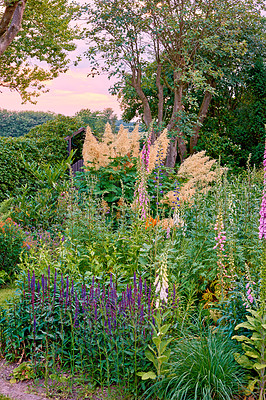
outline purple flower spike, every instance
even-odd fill
[[[76,326],[78,325],[78,321],[77,321],[79,313],[79,305],[77,296],[77,292],[75,295],[75,306],[76,304],[75,313],[75,320],[74,325]]]
[[[34,337],[36,334],[36,324],[37,326],[36,321],[36,317],[34,314]]]
[[[71,296],[74,297],[74,283],[72,278],[71,291]]]
[[[141,276],[139,279],[139,291],[142,295],[142,291],[143,287]]]
[[[56,295],[57,281],[57,270],[55,270],[54,281],[54,300]]]
[[[65,305],[67,306],[69,302],[69,279],[67,275],[66,282],[66,293],[65,295],[66,301]]]
[[[37,287],[37,291],[39,295],[40,293],[40,283],[38,278]]]
[[[35,273],[33,270],[33,273],[31,281],[31,291],[34,292],[35,288]]]
[[[28,270],[28,288],[30,291],[31,281],[31,277],[29,269]]]

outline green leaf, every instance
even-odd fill
[[[239,353],[235,353],[234,355],[236,362],[240,364],[243,367],[248,369],[252,369],[253,368],[253,364],[249,359],[248,357],[244,355],[240,355]]]
[[[251,330],[255,330],[254,326],[253,326],[248,322],[244,322],[240,324],[238,324],[235,328],[235,330],[238,330],[239,328],[243,328]]]
[[[253,351],[246,351],[245,354],[246,356],[254,358],[259,358],[260,356],[258,354]]]
[[[153,336],[152,339],[153,342],[157,348],[158,348],[161,342],[161,338],[157,336]]]
[[[154,363],[155,359],[154,355],[150,352],[152,351],[146,350],[145,353],[146,358],[153,363]]]
[[[11,378],[9,382],[12,384],[14,384],[18,381],[14,378],[12,378],[12,380]]]
[[[168,345],[173,339],[174,338],[171,338],[167,340],[163,340],[160,344],[159,349],[160,349],[160,353],[163,354],[165,350]]]
[[[171,326],[171,324],[166,324],[162,326],[160,330],[160,334],[161,332],[164,336],[165,335]]]
[[[248,339],[247,337],[243,335],[238,335],[240,336],[237,335],[235,335],[231,338],[234,339],[238,341],[244,341]]]
[[[264,363],[265,364],[259,363],[255,363],[253,366],[253,368],[256,368],[258,370],[265,368],[266,368],[266,364]]]
[[[142,378],[142,380],[146,380],[151,379],[153,380],[156,379],[156,374],[154,372],[150,371],[148,372],[139,372],[136,374]]]

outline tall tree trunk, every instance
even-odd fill
[[[175,165],[178,152],[182,163],[187,154],[186,142],[181,131],[177,127],[177,122],[180,117],[176,114],[183,109],[182,101],[183,91],[183,83],[179,79],[179,75],[176,73],[174,73],[174,78],[176,86],[174,93],[174,102],[172,115],[167,127],[169,132],[176,131],[176,135],[174,139],[170,143],[166,160],[166,166],[173,168]]]
[[[4,52],[12,42],[18,33],[21,27],[23,15],[25,10],[27,0],[22,0],[18,1],[9,1],[6,6],[5,11],[0,22],[0,57]]]
[[[142,102],[144,113],[143,119],[146,126],[149,127],[152,121],[152,116],[150,107],[149,102],[141,87],[141,71],[139,68],[138,70],[133,68],[132,73],[131,84],[135,89]]]
[[[199,136],[200,129],[205,118],[211,101],[212,95],[213,94],[208,91],[206,91],[199,111],[198,116],[197,123],[194,128],[193,130],[193,134],[190,139],[190,154],[192,154],[195,152],[195,148],[197,144]],[[213,81],[211,86],[215,87],[215,83]]]
[[[160,125],[163,121],[163,112],[164,98],[163,89],[164,87],[161,82],[161,73],[162,67],[160,63],[158,63],[157,70],[156,80],[156,84],[158,91],[158,124]]]

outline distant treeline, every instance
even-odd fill
[[[24,136],[30,132],[32,128],[43,124],[49,121],[60,118],[60,114],[56,114],[51,112],[21,111],[11,111],[4,109],[0,109],[0,136],[5,137],[17,137]],[[88,109],[83,109],[76,113],[74,117],[80,124],[80,126],[90,126],[93,132],[96,136],[100,136],[104,131],[105,124],[108,122],[111,124],[113,131],[118,131],[120,125],[123,124],[129,131],[133,130],[135,123],[129,122],[125,122],[122,120],[118,120],[114,112],[110,107],[102,111],[92,111]],[[70,133],[67,131],[66,136]]]
[[[9,111],[5,109],[0,109],[0,136],[9,137],[16,137],[23,136],[29,132],[34,126],[40,125],[46,122],[55,118],[56,114],[49,112],[22,111]]]

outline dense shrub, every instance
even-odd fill
[[[60,161],[67,157],[67,145],[64,139],[56,137],[52,138],[44,137],[40,139],[24,137],[20,138],[0,138],[0,145],[1,149],[0,156],[0,202],[9,197],[15,196],[23,191],[23,186],[27,185],[33,191],[36,187],[35,180],[25,167],[23,163],[22,158],[28,161],[34,161],[38,163],[44,162],[49,163],[61,162]]]
[[[30,247],[30,244],[25,233],[23,231],[20,226],[15,223],[10,217],[5,221],[0,221],[0,286],[10,281],[19,270],[18,265],[22,251]]]

